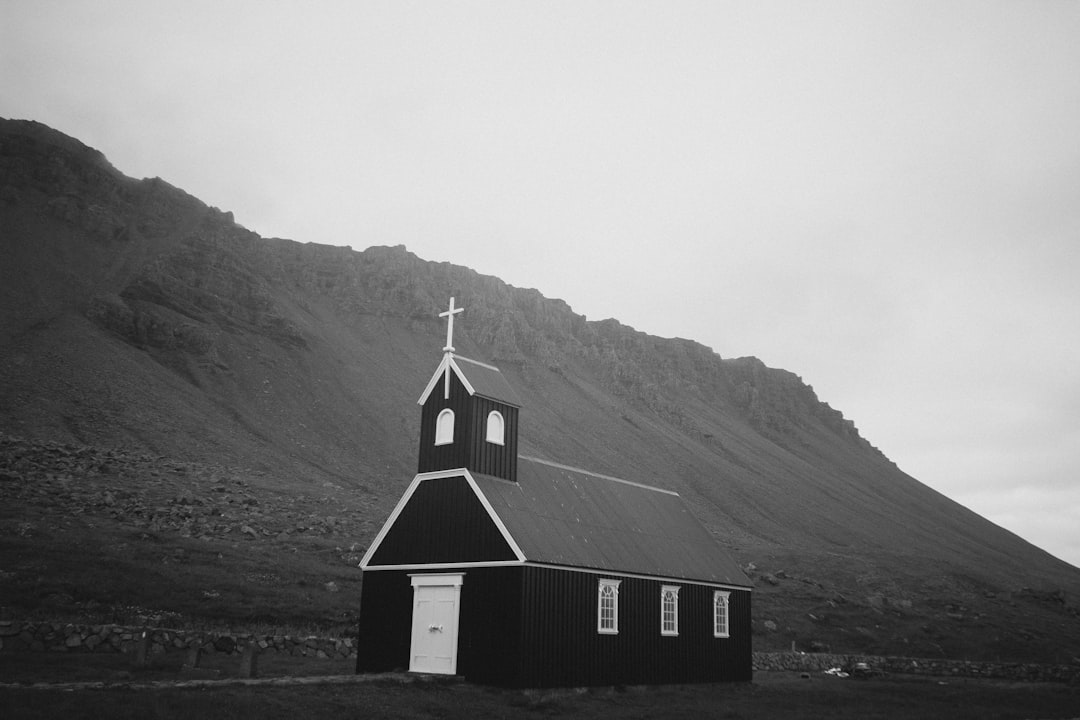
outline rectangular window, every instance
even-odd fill
[[[618,634],[618,593],[620,580],[600,579],[598,587],[598,634]]]
[[[662,586],[661,599],[661,634],[665,636],[678,636],[678,600],[679,586]]]
[[[726,591],[714,591],[714,637],[723,638],[729,637],[729,597],[730,593]]]

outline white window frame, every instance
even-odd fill
[[[714,637],[721,638],[726,638],[730,637],[730,592],[718,590],[714,591],[713,608],[713,631]],[[722,614],[720,611],[722,607]]]
[[[618,634],[619,616],[619,587],[621,580],[600,578],[598,582],[597,611],[597,633],[602,634]],[[611,607],[610,625],[605,625],[604,605],[605,597],[605,590],[610,590]]]
[[[488,413],[486,427],[486,441],[490,443],[502,446],[505,442],[505,420],[502,414],[495,409]]]
[[[661,591],[660,615],[661,629],[661,635],[666,636],[678,636],[679,632],[679,605],[678,598],[680,587],[676,586],[664,585]],[[672,604],[668,607],[668,599],[670,595]]]
[[[434,444],[437,446],[454,443],[455,418],[453,410],[449,408],[444,408],[438,415],[436,420],[435,435],[435,440]]]

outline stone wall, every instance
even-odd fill
[[[281,653],[325,659],[356,658],[356,641],[351,638],[326,638],[277,635],[235,634],[227,633],[130,627],[115,625],[83,625],[43,622],[0,621],[0,651],[112,652],[135,653],[145,631],[148,637],[147,651],[152,654],[161,654],[169,650],[180,650],[198,647],[205,654],[238,654],[251,645],[258,645],[260,653]]]
[[[151,655],[197,647],[205,654],[240,654],[247,646],[258,645],[260,653],[280,653],[324,659],[356,658],[356,641],[352,638],[330,638],[226,633],[108,625],[82,625],[46,622],[0,621],[0,651],[110,652],[135,653],[144,633],[148,633],[147,650]],[[793,652],[753,652],[753,667],[758,671],[822,672],[834,668],[850,669],[857,663],[867,663],[873,670],[893,674],[911,674],[944,677],[1001,679],[1022,682],[1060,682],[1080,684],[1080,665],[1050,665],[1019,663],[997,663],[956,660]]]
[[[1080,685],[1080,664],[1066,665],[1052,665],[1021,663],[1000,663],[956,660],[817,653],[783,652],[767,653],[759,652],[753,654],[754,670],[772,671],[821,672],[833,668],[851,669],[856,663],[865,663],[873,670],[893,674],[908,674],[950,677],[1001,679],[1022,682],[1063,682]]]

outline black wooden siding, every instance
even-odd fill
[[[520,685],[518,678],[521,653],[521,580],[524,567],[470,568],[466,570],[462,589],[459,634],[458,674],[473,682],[505,686]]]
[[[730,638],[713,638],[712,586],[547,568],[519,567],[465,568],[461,596],[458,657],[458,674],[471,681],[505,686],[532,687],[679,683],[752,680],[749,590],[730,590],[729,605]],[[369,571],[364,573],[357,671],[378,672],[408,668],[411,633],[412,589],[408,571]],[[618,635],[597,634],[597,590],[599,578],[620,579]],[[674,638],[660,635],[660,588],[666,584],[679,585],[679,635]]]
[[[516,480],[518,408],[480,396],[471,396],[456,375],[451,373],[450,399],[445,399],[441,379],[432,391],[422,409],[418,471],[425,472],[461,468],[510,480]],[[455,417],[454,443],[436,446],[434,442],[437,416],[445,407],[453,410]],[[488,412],[498,410],[504,418],[504,446],[486,442],[486,424]]]
[[[531,687],[707,682],[712,681],[747,681],[751,680],[750,591],[731,590],[729,601],[730,638],[713,637],[713,592],[718,588],[703,585],[544,568],[527,567],[523,578],[523,634],[519,685]],[[597,633],[597,598],[599,578],[619,579],[619,631],[616,636]],[[661,636],[661,587],[666,584],[679,586],[679,636]]]
[[[422,480],[369,561],[368,565],[385,565],[474,562],[516,560],[516,556],[464,477],[460,476]]]
[[[518,408],[476,395],[473,399],[470,418],[471,440],[468,469],[476,472],[513,481],[516,481],[518,447],[517,436]],[[493,410],[500,412],[504,420],[504,446],[486,442],[486,427],[488,415]]]
[[[408,575],[405,571],[380,571],[376,572],[363,572],[358,633],[357,672],[374,672],[407,671],[409,664],[413,592]]]
[[[467,390],[454,373],[451,372],[450,395],[449,399],[444,399],[443,384],[444,380],[440,379],[422,408],[421,419],[418,471],[425,472],[468,467],[469,444],[462,442],[463,430],[469,426],[468,416],[471,404],[471,398]],[[437,446],[434,444],[436,419],[439,413],[446,408],[450,408],[455,414],[454,443]]]

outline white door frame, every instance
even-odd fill
[[[414,592],[410,647],[410,672],[418,672],[448,674],[456,674],[456,668],[459,620],[460,616],[460,592],[465,573],[426,573],[409,575]],[[424,627],[418,626],[425,621],[416,612],[418,600],[422,593],[421,588],[449,588],[453,599],[453,607],[438,624],[432,623]],[[417,665],[416,660],[420,646],[429,633],[440,633],[450,647],[449,669],[437,669]]]

